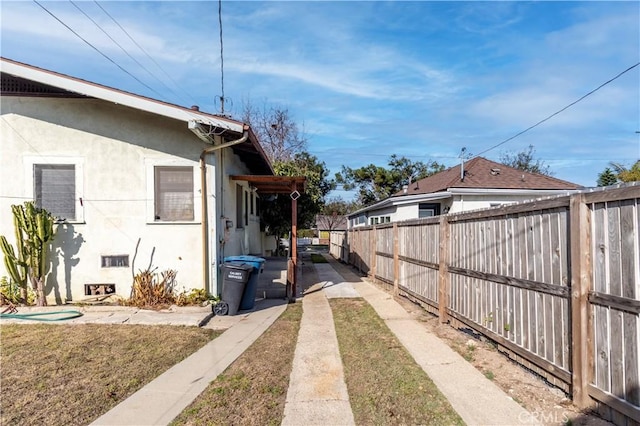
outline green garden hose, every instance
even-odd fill
[[[42,321],[46,321],[50,322],[59,321],[71,319],[83,316],[83,313],[78,311],[68,310],[63,311],[41,312],[21,314],[17,313],[4,313],[0,314],[0,318],[14,319],[27,320]],[[55,316],[60,314],[60,317],[52,318],[45,318],[48,316]]]

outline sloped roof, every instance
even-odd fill
[[[0,71],[3,75],[2,96],[40,96],[63,97],[85,97],[99,99],[154,114],[189,123],[195,122],[217,129],[216,133],[229,132],[232,138],[239,137],[248,126],[241,122],[225,117],[200,111],[195,107],[188,108],[106,86],[33,66],[2,57],[0,57]],[[249,137],[247,141],[232,147],[233,151],[241,157],[254,172],[265,174],[274,174],[271,164],[259,143],[254,132],[249,128]]]
[[[582,187],[573,183],[545,175],[523,171],[480,157],[476,157],[464,163],[464,179],[461,179],[461,164],[410,184],[406,192],[402,190],[393,195],[393,197],[406,195],[427,194],[443,191],[453,188],[494,189],[558,190],[574,190]]]

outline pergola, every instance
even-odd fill
[[[287,294],[291,302],[295,301],[297,292],[297,281],[296,277],[297,265],[297,200],[304,191],[305,187],[306,177],[299,177],[263,175],[235,175],[230,178],[237,181],[246,181],[252,186],[256,188],[259,193],[264,194],[289,194],[292,200],[291,217],[292,227],[291,232],[290,257],[288,261],[287,276]]]

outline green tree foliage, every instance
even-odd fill
[[[533,145],[529,145],[527,149],[516,153],[510,152],[503,153],[500,158],[501,163],[514,168],[525,171],[549,176],[553,176],[554,173],[550,170],[550,166],[545,164],[543,160],[535,158],[535,149]]]
[[[621,164],[612,162],[610,164],[614,171],[619,181],[624,182],[640,181],[640,160],[638,160],[629,168],[628,168]]]
[[[445,166],[433,161],[429,162],[413,161],[404,157],[399,157],[394,154],[389,159],[387,168],[370,164],[357,169],[343,166],[341,172],[336,174],[336,182],[343,185],[344,190],[358,190],[357,204],[367,205],[386,198],[401,190],[403,185],[419,180],[443,170]]]
[[[335,188],[335,183],[328,179],[328,171],[324,162],[320,162],[316,157],[306,152],[301,152],[294,155],[293,160],[274,162],[275,174],[279,176],[303,176],[307,178],[305,189],[297,200],[298,228],[311,228],[315,221],[315,215],[322,211],[326,195]],[[289,194],[280,194],[276,196],[265,194],[262,198],[261,219],[268,234],[272,235],[277,239],[289,233],[291,229],[291,204],[292,200]]]
[[[607,186],[616,184],[619,181],[616,175],[608,166],[605,170],[598,175],[597,185],[600,186]]]

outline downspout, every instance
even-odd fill
[[[248,126],[244,126],[243,131],[243,136],[238,139],[218,145],[211,146],[204,149],[200,156],[201,181],[202,215],[202,234],[203,282],[204,289],[206,290],[209,282],[209,263],[208,216],[207,190],[206,179],[206,156],[216,151],[245,142],[249,138]],[[202,135],[198,132],[193,131],[199,138],[209,143],[213,143],[213,137]]]

